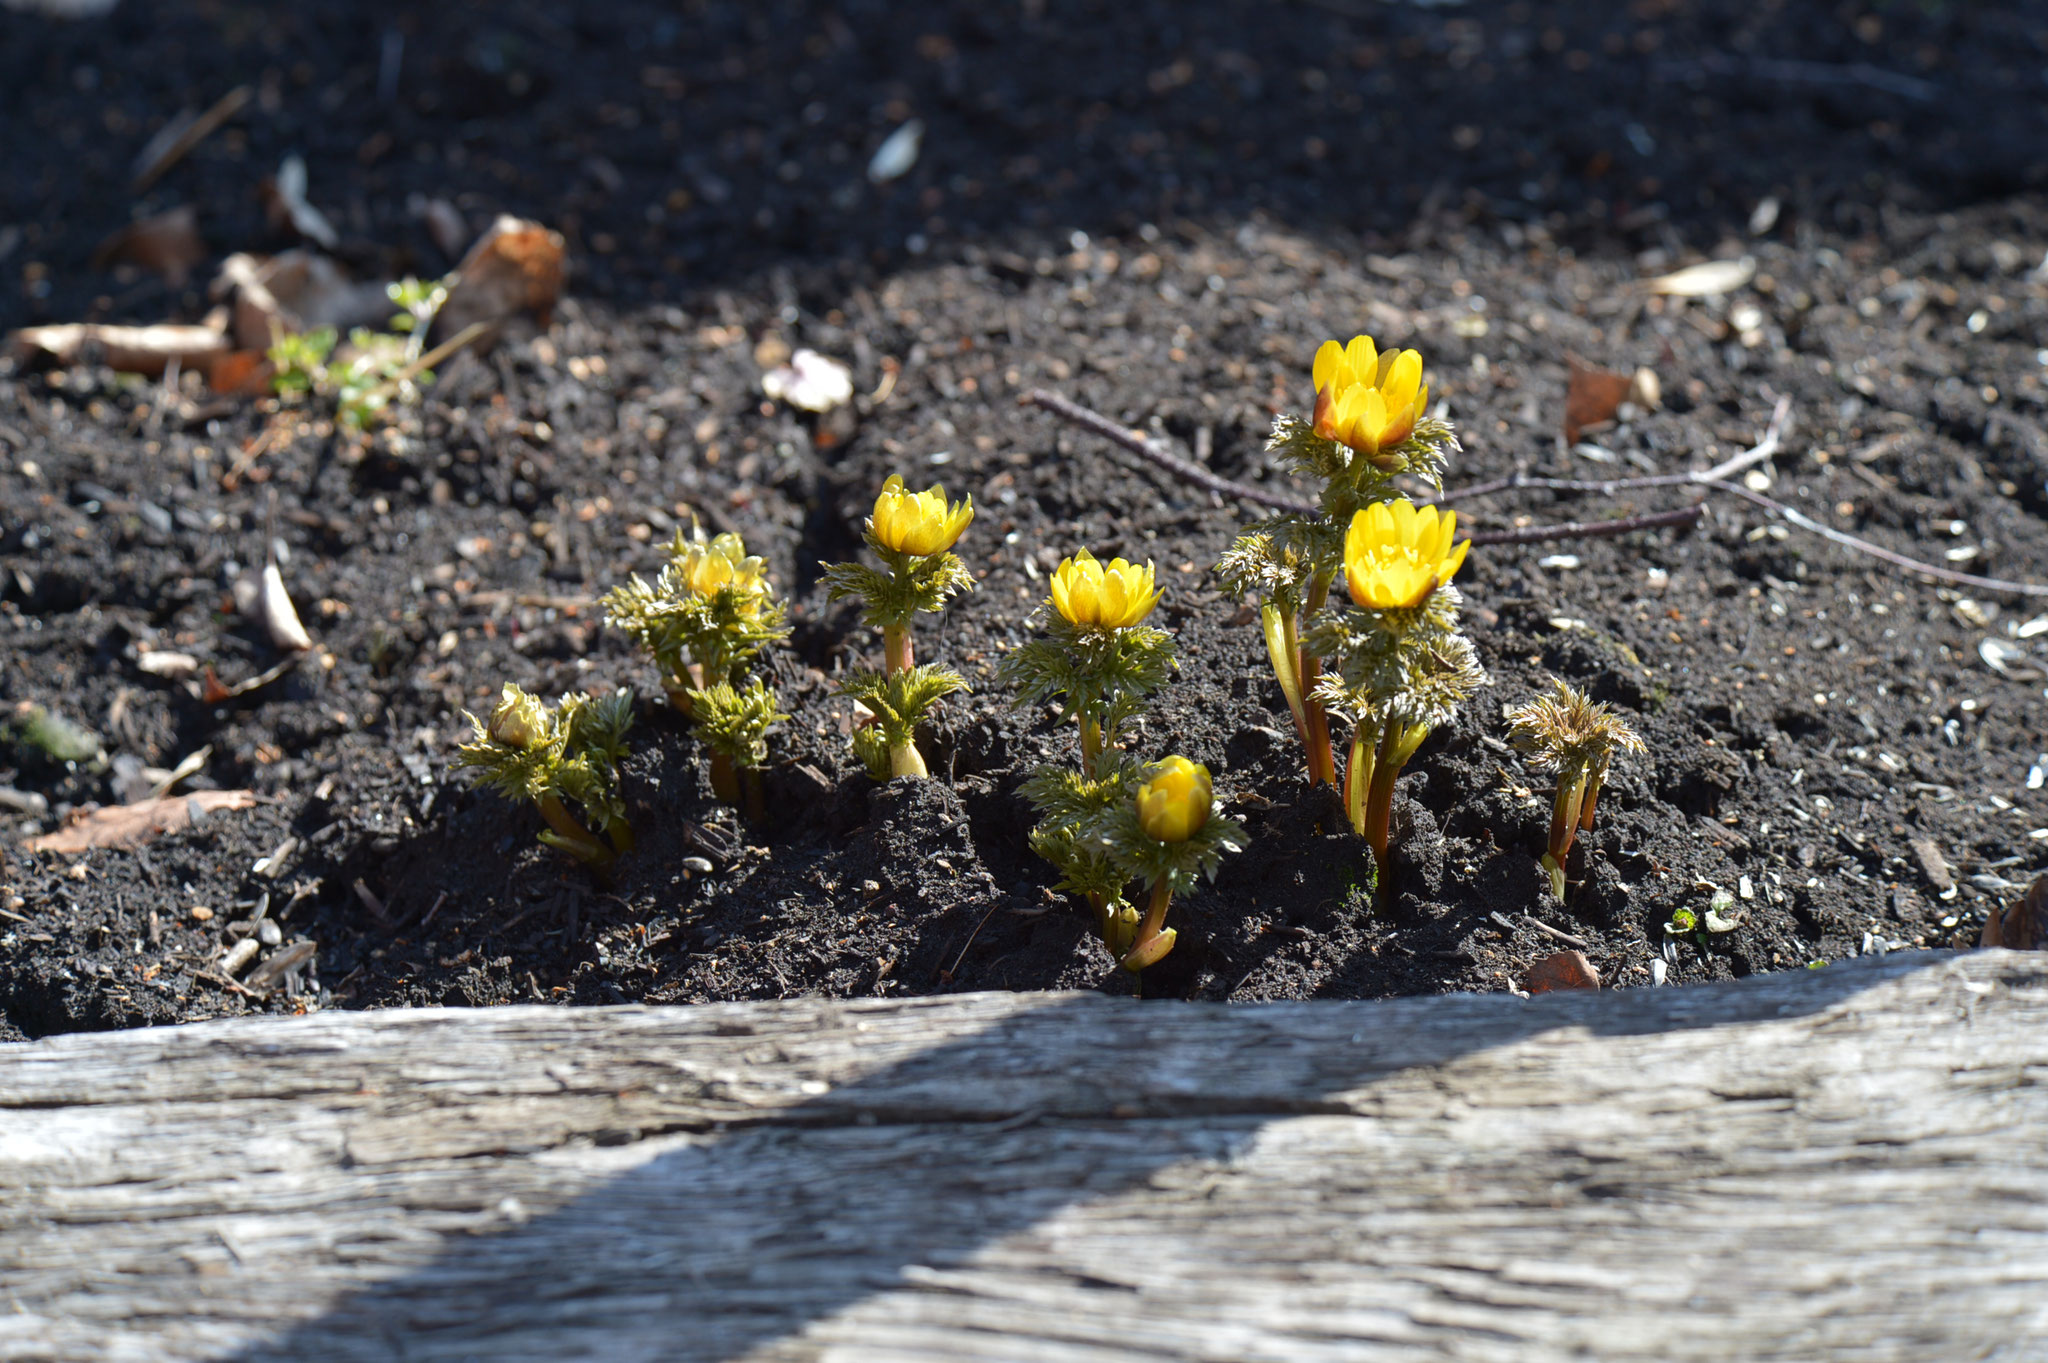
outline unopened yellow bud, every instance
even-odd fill
[[[523,750],[533,746],[545,737],[547,723],[543,705],[538,699],[525,693],[515,686],[504,687],[501,700],[492,712],[487,728],[488,737],[494,742],[504,746]]]
[[[1161,594],[1154,584],[1154,567],[1149,561],[1142,569],[1118,557],[1104,567],[1084,548],[1062,562],[1051,578],[1051,599],[1062,617],[1077,628],[1109,630],[1137,625],[1152,611]]]
[[[1187,841],[1203,828],[1212,812],[1212,786],[1210,774],[1204,766],[1177,755],[1165,759],[1155,767],[1153,776],[1140,787],[1137,796],[1137,809],[1140,826],[1147,835],[1160,842],[1175,843]]]
[[[687,589],[695,595],[709,597],[728,587],[736,588],[742,595],[766,595],[771,590],[766,580],[764,560],[756,556],[747,556],[741,539],[737,534],[723,533],[708,541],[692,541],[675,558],[676,569]]]
[[[890,550],[915,557],[935,555],[952,548],[974,516],[971,497],[949,506],[942,485],[936,484],[921,493],[908,493],[900,476],[890,475],[876,500],[868,528],[878,542]]]

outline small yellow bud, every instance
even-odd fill
[[[736,588],[744,596],[765,596],[772,590],[766,580],[764,560],[757,556],[747,556],[740,535],[723,533],[708,541],[690,541],[675,558],[675,565],[684,585],[695,595],[709,597],[728,587]]]
[[[507,747],[524,750],[531,747],[545,737],[546,719],[542,702],[513,686],[504,687],[501,700],[492,712],[487,728],[487,735],[494,742]]]
[[[887,549],[915,557],[926,557],[950,549],[974,517],[971,497],[949,507],[942,485],[936,483],[922,493],[908,493],[900,476],[891,474],[877,498],[867,529]]]
[[[1439,514],[1435,506],[1419,508],[1405,499],[1389,503],[1376,503],[1356,512],[1345,538],[1344,560],[1347,583],[1355,604],[1370,610],[1408,609],[1422,605],[1439,586],[1449,581],[1465,559],[1470,541],[1451,544],[1456,522],[1455,511]]]
[[[1153,776],[1141,786],[1137,795],[1137,809],[1140,826],[1147,835],[1160,842],[1175,843],[1188,841],[1208,822],[1212,808],[1212,786],[1210,774],[1204,766],[1177,755],[1165,759],[1155,767]]]
[[[1077,628],[1108,630],[1138,625],[1152,610],[1161,596],[1154,584],[1154,567],[1149,561],[1142,569],[1118,557],[1105,568],[1084,548],[1062,562],[1051,578],[1051,598],[1060,615]]]
[[[1316,393],[1313,422],[1316,434],[1349,447],[1371,459],[1408,438],[1427,407],[1428,387],[1422,381],[1422,361],[1418,350],[1378,352],[1371,337],[1360,335],[1344,346],[1333,340],[1325,342],[1315,355],[1312,373]]]

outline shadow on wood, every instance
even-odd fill
[[[29,1358],[438,1359],[1438,1359],[1954,1358],[2042,1341],[2048,1227],[2039,1174],[2047,1148],[2048,966],[2030,955],[1921,953],[1712,987],[1519,1000],[1502,996],[1226,1008],[1059,995],[633,1009],[338,1014],[64,1038],[1,1051],[0,1238],[0,1356]]]

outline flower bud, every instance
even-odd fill
[[[1060,615],[1077,628],[1109,630],[1138,625],[1152,610],[1161,596],[1154,584],[1154,566],[1148,562],[1142,569],[1118,557],[1105,568],[1084,548],[1062,562],[1051,578],[1051,598]]]
[[[541,702],[513,686],[507,686],[487,725],[487,734],[492,741],[507,747],[524,750],[532,747],[545,736],[546,721]]]
[[[891,551],[915,557],[934,555],[951,549],[974,516],[971,497],[949,507],[942,485],[936,484],[921,493],[908,493],[900,476],[891,475],[878,496],[867,527],[877,542]]]
[[[1147,835],[1160,842],[1175,843],[1188,841],[1208,822],[1212,808],[1212,786],[1210,774],[1204,766],[1177,755],[1166,758],[1154,768],[1154,774],[1140,788],[1137,795],[1137,809],[1140,826]]]

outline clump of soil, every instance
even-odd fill
[[[566,18],[539,6],[230,19],[204,6],[126,6],[100,26],[15,17],[0,68],[25,167],[2,186],[11,274],[0,323],[197,316],[203,294],[90,266],[91,245],[137,212],[193,201],[217,251],[274,244],[256,184],[297,149],[359,268],[446,269],[415,199],[444,195],[478,227],[501,209],[544,218],[571,238],[571,289],[551,328],[445,364],[424,400],[363,446],[319,418],[78,367],[0,370],[0,822],[0,1029],[27,1035],[310,1006],[652,1001],[1047,988],[1131,989],[1028,848],[1019,781],[1072,747],[1049,711],[1017,711],[992,678],[1073,547],[1156,562],[1183,663],[1135,741],[1206,762],[1252,845],[1174,909],[1181,945],[1144,979],[1151,997],[1358,997],[1518,986],[1541,956],[1576,945],[1619,987],[1790,969],[1874,949],[1961,944],[2048,859],[2044,602],[1934,586],[1720,498],[1692,530],[1473,551],[1459,579],[1491,688],[1427,742],[1400,784],[1401,869],[1385,912],[1370,911],[1369,860],[1330,790],[1310,788],[1256,627],[1206,571],[1249,514],[1015,403],[1039,385],[1178,442],[1224,477],[1282,489],[1262,447],[1274,410],[1303,408],[1314,345],[1359,331],[1418,348],[1466,444],[1451,487],[1522,471],[1588,479],[1703,468],[1754,442],[1783,394],[1797,423],[1762,479],[1805,515],[1947,567],[2048,583],[2048,473],[2040,34],[1992,6],[1784,12],[1734,4],[1514,5],[1481,11],[1305,5],[1102,8],[845,4],[769,16],[711,5],[680,19],[620,6]],[[793,720],[775,735],[768,825],[748,826],[712,799],[702,753],[593,603],[694,515],[767,556],[795,628],[770,670]],[[818,587],[819,561],[851,556],[873,491],[890,472],[974,495],[979,515],[959,547],[979,585],[918,640],[977,688],[947,702],[926,743],[935,780],[874,785],[856,767],[833,678],[879,644]],[[645,699],[625,782],[641,846],[603,883],[534,842],[535,818],[450,776],[451,748],[507,679],[540,693],[632,685]],[[1505,743],[1501,714],[1556,676],[1625,711],[1651,748],[1612,775],[1571,902],[1550,902],[1541,869],[1549,796]],[[35,856],[20,841],[205,747],[198,783],[262,796],[133,850]],[[187,652],[233,683],[278,659],[230,592],[273,535],[317,650],[275,682],[211,705],[138,664],[145,651]],[[200,68],[256,87],[252,110],[133,202],[127,161],[179,101],[171,76]],[[1665,406],[1560,446],[1568,358],[1660,375]],[[762,368],[801,345],[848,361],[860,393],[849,423],[763,402]],[[1451,504],[1484,529],[1667,508],[1690,494],[1667,488],[1609,498],[1526,491]],[[1658,299],[1638,281],[1696,259],[1745,257],[1755,277],[1726,298]],[[89,728],[104,752],[65,760],[11,735],[26,705]],[[929,125],[911,174],[872,186],[866,156],[907,116]],[[256,993],[221,960],[246,935],[263,963],[306,941],[312,956]],[[1735,932],[1674,937],[1664,924],[1733,892]],[[239,454],[280,419],[284,435],[229,481]],[[383,32],[406,54],[386,90]]]

